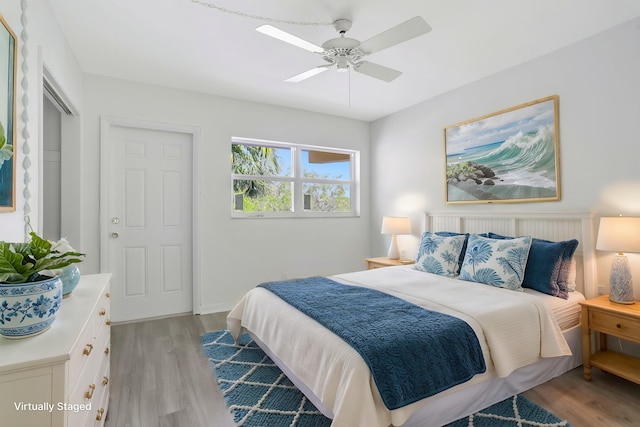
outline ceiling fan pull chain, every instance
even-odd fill
[[[348,70],[348,106],[350,109],[351,105],[351,67],[349,67]]]
[[[314,22],[304,21],[284,20],[256,15],[246,13],[241,11],[228,9],[217,5],[212,3],[208,3],[204,1],[200,0],[190,0],[193,2],[209,8],[217,10],[224,13],[233,14],[241,17],[253,19],[273,23],[286,24],[308,26],[332,26],[334,22]]]

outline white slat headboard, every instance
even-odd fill
[[[577,262],[577,287],[588,299],[597,296],[595,247],[594,230],[594,212],[585,212],[506,213],[465,211],[425,212],[423,231],[448,231],[464,233],[482,233],[491,232],[511,236],[517,236],[530,235],[537,238],[553,241],[576,239],[580,242],[574,257]]]

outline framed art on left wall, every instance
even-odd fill
[[[446,127],[444,131],[445,135],[446,173],[445,190],[447,203],[494,203],[556,201],[560,199],[559,162],[559,149],[558,96],[554,95]]]
[[[8,212],[15,211],[15,137],[15,119],[16,115],[15,108],[16,86],[17,42],[16,36],[2,16],[0,15],[0,59],[0,212]]]

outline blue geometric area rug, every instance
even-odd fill
[[[238,426],[247,427],[329,427],[332,421],[315,408],[247,334],[243,334],[237,346],[229,331],[215,331],[202,335],[201,340],[204,353],[209,360],[226,402]],[[525,427],[529,426],[544,427],[571,427],[567,422],[521,396],[516,395],[470,416],[447,425],[446,427]]]
[[[572,427],[568,422],[559,418],[552,413],[532,402],[520,395],[516,395],[501,402],[495,404],[468,417],[456,421],[447,425],[446,427],[494,427],[498,426],[505,427],[515,426],[522,427],[527,426],[550,427]]]

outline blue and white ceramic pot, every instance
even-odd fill
[[[71,293],[77,286],[80,280],[80,272],[76,264],[72,264],[62,269],[62,273],[58,276],[63,284],[63,298],[67,298]]]
[[[62,281],[56,277],[40,281],[16,284],[0,284],[0,334],[6,338],[25,338],[39,334],[47,330],[55,320],[57,311],[60,307],[62,299]]]

